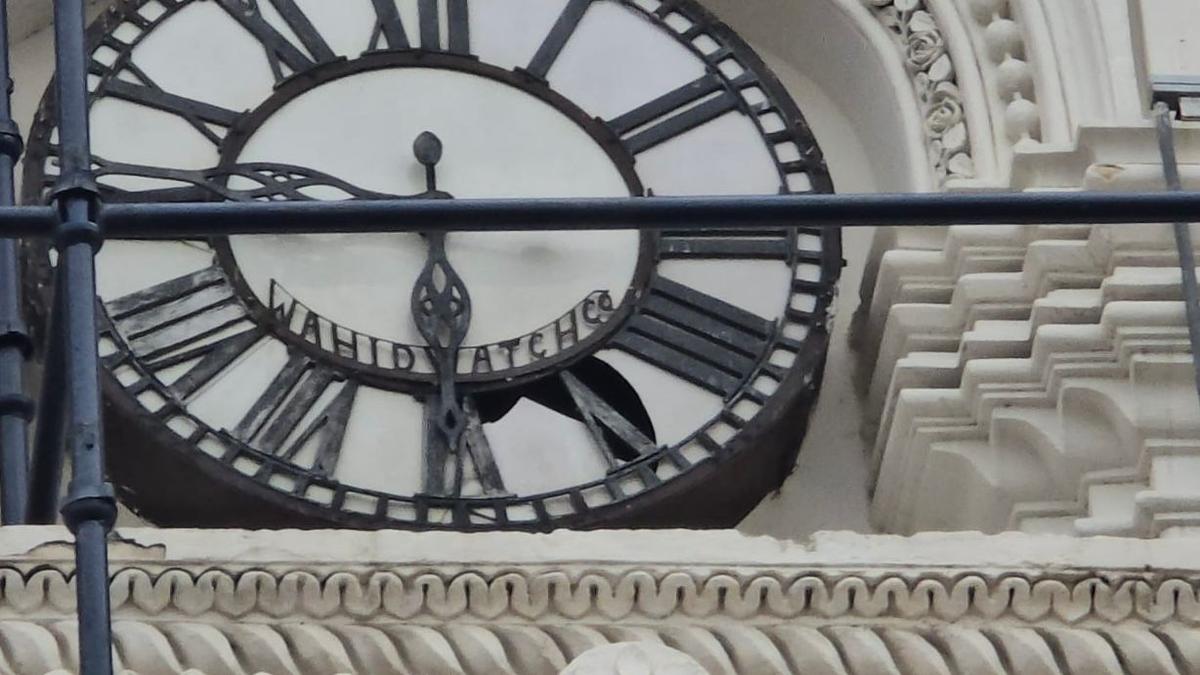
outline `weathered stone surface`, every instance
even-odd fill
[[[856,326],[865,437],[872,443],[873,523],[884,531],[907,532],[935,529],[1021,530],[1079,535],[1176,536],[1200,533],[1200,412],[1194,387],[1174,235],[1167,225],[1107,226],[991,226],[881,230],[868,264]],[[1165,187],[1157,139],[1147,109],[1147,78],[1191,74],[1196,62],[1192,24],[1179,21],[1181,2],[1075,3],[974,0],[957,4],[972,50],[953,52],[955,70],[964,82],[972,60],[985,73],[982,89],[961,86],[966,111],[987,107],[996,132],[994,142],[972,142],[977,165],[994,156],[1000,169],[982,173],[976,187],[1025,190],[1159,190]],[[1176,130],[1177,153],[1185,187],[1197,186],[1200,140],[1195,125],[1183,123]],[[945,32],[955,11],[933,12]],[[984,126],[978,117],[966,116],[972,128]],[[870,7],[885,8],[893,3],[868,0]]]

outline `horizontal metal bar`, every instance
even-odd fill
[[[107,237],[168,238],[216,235],[338,232],[540,230],[674,229],[776,225],[827,226],[1074,223],[1079,224],[1200,221],[1200,192],[1167,193],[1029,192],[1017,193],[844,194],[748,197],[498,200],[432,200],[111,205],[104,208],[100,219]]]
[[[115,204],[102,207],[100,221],[106,237],[163,239],[248,234],[296,234],[424,231],[679,229],[715,227],[808,226],[964,225],[985,224],[1104,224],[1200,221],[1200,192],[1055,192],[785,195],[781,196],[615,198],[593,199],[398,200]],[[56,213],[49,207],[0,207],[0,236],[49,236],[53,231]]]
[[[367,201],[116,205],[105,208],[101,221],[109,237],[173,237],[243,234],[452,230],[456,231],[697,228],[775,225],[837,226],[902,225],[1166,222],[1200,217],[1200,193],[1001,193],[993,194],[933,194],[817,195],[762,197],[612,199]]]
[[[52,235],[57,225],[58,220],[54,208],[49,206],[0,206],[0,238],[39,237],[47,237]]]

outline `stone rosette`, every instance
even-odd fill
[[[939,184],[954,179],[970,179],[975,175],[961,93],[957,84],[954,64],[948,51],[944,36],[934,16],[925,6],[923,0],[863,0],[881,22],[896,38],[903,53],[904,64],[911,77],[925,122],[924,129],[931,164]]]

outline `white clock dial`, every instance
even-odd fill
[[[633,221],[627,231],[474,232],[234,237],[209,241],[112,241],[101,251],[99,289],[105,312],[101,347],[109,377],[113,472],[127,499],[152,519],[173,523],[545,529],[565,525],[713,525],[733,522],[784,477],[820,380],[829,307],[841,260],[837,233],[786,228],[641,231]],[[832,190],[818,147],[786,92],[744,42],[690,0],[122,0],[93,27],[92,116],[96,173],[104,199],[121,201],[322,199],[654,197]],[[55,177],[53,130],[42,117],[33,134],[26,186],[32,199]]]
[[[578,124],[537,98],[491,78],[433,68],[392,68],[345,77],[316,88],[287,103],[256,130],[237,157],[238,162],[275,162],[316,168],[368,189],[399,194],[421,193],[425,176],[408,149],[421,132],[434,129],[446,147],[439,171],[439,187],[460,198],[553,197],[628,197],[631,190],[609,156]],[[543,327],[549,317],[563,315],[595,289],[626,289],[632,284],[641,240],[637,232],[594,232],[456,233],[449,238],[449,252],[472,292],[475,310],[468,339],[471,344],[496,343]],[[251,288],[265,300],[273,279],[321,315],[365,333],[416,345],[420,341],[407,310],[407,295],[425,261],[425,246],[415,235],[236,238],[230,244]],[[330,133],[330,120],[355,133]],[[391,297],[396,300],[390,313],[380,300]],[[496,171],[497,165],[512,162],[512,171]],[[480,110],[486,110],[488,124],[480,124]]]

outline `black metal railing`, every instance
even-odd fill
[[[0,521],[5,525],[26,523],[28,499],[28,449],[27,428],[34,412],[33,401],[26,396],[23,379],[26,359],[31,355],[33,345],[21,314],[18,242],[12,238],[0,239],[0,492]],[[7,4],[0,1],[0,81],[5,87],[4,95],[0,96],[0,208],[12,207],[15,202],[14,172],[23,150],[21,134],[12,117],[11,104],[12,82],[10,75]]]
[[[102,205],[92,174],[88,121],[84,0],[54,0],[59,143],[61,147],[61,172],[50,206],[14,206],[13,169],[21,151],[21,137],[11,118],[10,91],[0,98],[0,238],[0,288],[0,468],[4,524],[53,521],[58,510],[75,536],[80,662],[83,675],[112,674],[112,649],[106,540],[117,513],[113,490],[104,480],[95,307],[95,254],[104,238],[143,238],[333,232],[394,232],[455,230],[532,230],[750,228],[765,225],[819,227],[975,224],[1083,224],[1176,222],[1185,267],[1194,266],[1185,223],[1200,220],[1200,193],[1180,191],[1172,153],[1165,163],[1173,192],[1151,193],[1048,192],[1044,193],[826,195],[710,198],[652,198],[568,200],[461,200],[337,202],[154,204]],[[34,408],[24,391],[22,374],[32,346],[20,313],[17,237],[52,238],[58,252],[53,309],[44,349],[46,355],[31,470],[27,468],[27,427]],[[1193,344],[1200,338],[1195,270],[1184,276]],[[9,81],[6,3],[0,0],[0,81]],[[58,487],[65,452],[72,456],[72,479],[60,510]],[[1166,155],[1170,140],[1170,112],[1160,109]]]

